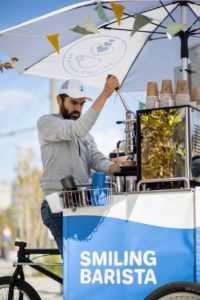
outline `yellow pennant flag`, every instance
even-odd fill
[[[47,37],[49,41],[53,46],[59,55],[59,53],[60,51],[58,38],[59,36],[59,34],[51,34],[47,36]]]
[[[117,3],[113,2],[111,4],[113,12],[114,12],[119,26],[120,25],[122,14],[123,16],[123,12],[125,8],[124,6],[120,4],[115,4]]]

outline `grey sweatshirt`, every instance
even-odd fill
[[[68,175],[72,175],[75,181],[75,183],[79,185],[88,183],[91,173],[91,169],[108,173],[110,167],[113,163],[106,159],[102,153],[98,149],[93,137],[89,133],[99,115],[94,109],[90,108],[87,112],[83,114],[77,121],[64,119],[58,114],[54,114],[42,116],[38,121],[38,136],[41,149],[41,154],[43,166],[43,173],[41,177],[41,186],[44,192],[44,196],[54,192],[62,190],[62,186],[60,180]]]

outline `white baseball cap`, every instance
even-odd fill
[[[74,98],[85,98],[91,101],[93,100],[86,94],[86,89],[84,84],[80,80],[73,78],[64,82],[61,86],[58,93],[59,95],[62,94],[66,94],[71,97]]]

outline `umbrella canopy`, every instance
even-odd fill
[[[200,31],[199,27],[200,6],[197,1],[117,1],[112,3],[125,6],[120,24],[117,20],[111,5],[112,1],[101,1],[107,20],[102,20],[97,12],[98,1],[89,1],[67,7],[0,32],[0,48],[10,57],[20,57],[15,66],[18,72],[63,80],[73,77],[81,79],[89,86],[102,87],[108,74],[116,74],[121,82],[123,91],[144,90],[145,82],[173,77],[174,67],[181,64],[181,59],[184,54],[180,55],[181,44],[180,33],[170,41],[167,37],[166,32],[167,23],[172,22],[181,23],[183,18],[181,14],[182,8],[187,8],[187,25],[186,29],[188,37],[184,40],[182,38],[182,45],[187,43],[189,36],[195,38]],[[83,27],[89,17],[97,27],[98,33],[84,35],[73,31],[72,28]],[[147,17],[150,21],[130,36],[138,14]],[[49,39],[57,35],[57,44],[53,46]],[[190,38],[189,44],[193,43]],[[56,52],[55,47],[60,53]]]

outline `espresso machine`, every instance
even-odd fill
[[[121,171],[114,174],[114,179],[116,186],[117,192],[130,192],[135,191],[136,187],[137,175],[137,168],[136,163],[137,159],[136,157],[137,153],[136,148],[136,116],[134,112],[129,108],[125,100],[119,90],[118,88],[116,91],[125,109],[125,120],[115,122],[118,124],[125,124],[125,139],[118,141],[116,147],[116,152],[112,153],[108,156],[112,159],[113,158],[117,158],[117,163],[120,167]],[[119,159],[120,156],[126,156],[127,160],[120,166]],[[125,146],[123,152],[120,152],[120,145],[123,143]]]
[[[188,188],[200,186],[200,111],[198,108],[188,105],[169,107],[137,111],[137,166],[138,174],[137,172],[138,181],[137,185],[138,189],[144,188],[147,190],[166,189]]]
[[[114,179],[117,188],[117,192],[130,192],[142,190],[179,189],[200,186],[200,109],[189,105],[140,110],[135,114],[128,106],[121,94],[119,90],[117,92],[125,109],[125,120],[116,122],[116,124],[125,124],[125,139],[117,142],[117,149],[116,153],[110,153],[110,158],[117,157],[117,162],[120,166],[121,171],[114,174]],[[119,163],[119,156],[126,156],[127,160],[121,166]],[[121,143],[125,143],[124,152],[120,152],[120,147]]]

